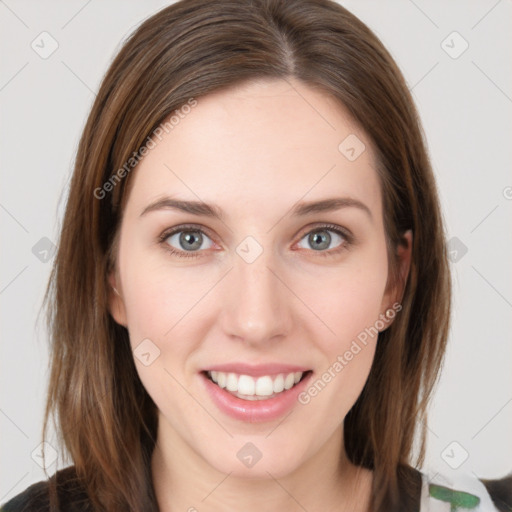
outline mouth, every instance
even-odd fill
[[[257,401],[270,400],[279,397],[298,385],[312,373],[312,370],[278,373],[256,376],[231,372],[210,370],[202,372],[205,377],[216,386],[235,397],[248,401]]]
[[[211,402],[221,413],[237,420],[247,423],[272,422],[280,419],[289,414],[301,404],[298,399],[300,393],[304,392],[312,378],[313,371],[307,367],[295,365],[278,363],[262,363],[255,365],[240,361],[229,363],[213,365],[202,369],[199,373],[205,391]]]

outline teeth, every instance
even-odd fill
[[[283,391],[284,389],[284,378],[283,374],[279,374],[274,380],[273,383],[273,390],[275,393],[279,393]]]
[[[280,374],[273,377],[268,375],[256,378],[246,375],[238,375],[234,373],[226,373],[218,371],[207,372],[213,382],[217,383],[219,387],[224,388],[236,395],[248,400],[258,400],[258,397],[268,397],[273,395],[290,389],[299,382],[303,375],[303,372],[294,372],[287,374]]]
[[[284,381],[284,388],[287,390],[291,388],[294,384],[294,373],[292,373],[287,375]]]
[[[255,394],[259,396],[268,396],[272,395],[274,391],[273,388],[273,383],[271,377],[267,376],[257,378],[255,388]],[[243,394],[252,394],[250,393],[244,392]],[[240,383],[242,380],[242,375],[240,378]]]
[[[226,384],[226,388],[228,391],[232,391],[234,392],[238,391],[238,379],[236,375],[232,373],[227,374]]]
[[[241,375],[238,380],[238,388],[232,391],[237,391],[241,394],[248,395],[254,395],[255,393],[256,382],[252,377],[245,375]]]
[[[214,372],[217,374],[216,379],[217,379],[216,382],[218,383],[219,387],[224,388],[226,387],[227,375],[224,373],[218,372]],[[212,378],[213,380],[213,376],[212,374]]]

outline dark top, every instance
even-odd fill
[[[74,465],[60,470],[50,478],[56,478],[58,482],[58,495],[60,506],[62,512],[94,512],[87,494],[81,485],[77,481],[77,477]],[[0,512],[50,512],[49,495],[49,481],[45,480],[33,484],[7,502],[0,508]]]
[[[51,478],[57,477],[60,508],[61,512],[94,512],[91,503],[83,487],[77,482],[74,465],[57,471]],[[0,512],[50,512],[48,492],[49,482],[45,480],[31,485],[0,507]],[[481,480],[488,492],[498,512],[512,512],[512,475],[498,480]],[[412,497],[400,507],[400,512],[421,512],[421,491],[424,478],[421,472],[413,468],[407,468],[407,472],[403,473],[401,485],[403,489],[406,479],[410,490],[412,486]],[[457,506],[456,510],[460,510]]]

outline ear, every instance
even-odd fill
[[[386,289],[381,305],[381,313],[385,315],[387,310],[393,307],[394,304],[401,303],[410,269],[412,253],[413,234],[411,230],[407,230],[402,236],[402,240],[396,248],[395,254],[398,261],[398,274],[395,282],[389,282]],[[392,322],[393,316],[388,321],[388,327]]]
[[[113,269],[108,276],[109,287],[108,296],[109,311],[111,315],[117,323],[127,328],[127,317],[124,302],[116,274],[116,273]]]

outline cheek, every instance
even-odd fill
[[[366,382],[372,366],[378,337],[378,323],[381,310],[381,302],[387,279],[386,264],[376,264],[356,270],[352,268],[340,273],[338,279],[333,279],[324,295],[316,293],[309,296],[318,314],[330,328],[332,335],[322,336],[311,334],[310,337],[324,357],[322,367],[302,396],[301,403],[318,417],[319,427],[332,432],[343,420],[358,398]]]
[[[387,260],[384,242],[373,246],[350,257],[347,262],[332,270],[329,274],[319,274],[313,278],[304,276],[297,281],[300,285],[297,292],[329,329],[323,329],[326,335],[320,337],[311,333],[312,339],[320,339],[325,353],[332,354],[346,348],[351,341],[374,326],[380,315],[387,279]]]
[[[149,249],[144,249],[127,237],[121,244],[119,264],[128,325],[133,344],[141,337],[147,337],[161,340],[200,298],[202,293],[201,283],[196,280],[190,280],[192,270],[177,267],[173,268],[166,260],[164,250],[156,247]]]
[[[341,334],[344,341],[356,338],[367,329],[375,325],[380,313],[382,297],[385,286],[385,279],[381,279],[378,275],[372,276],[367,273],[359,278],[355,277],[349,281],[345,281],[344,285],[339,291],[336,300],[332,302],[330,313],[334,323],[333,330]]]
[[[184,414],[191,405],[177,381],[189,388],[188,376],[183,375],[187,357],[192,347],[192,343],[184,343],[183,339],[194,341],[196,337],[190,328],[184,330],[183,326],[187,326],[187,312],[190,308],[189,302],[198,297],[187,283],[179,269],[172,272],[162,266],[161,262],[155,262],[147,255],[133,251],[124,259],[121,271],[130,342],[132,347],[137,372],[145,388],[159,408],[171,410],[178,409]]]

